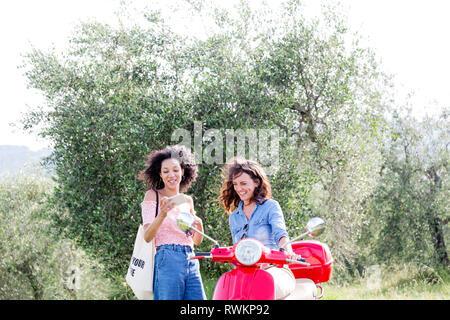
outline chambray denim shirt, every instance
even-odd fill
[[[257,202],[255,208],[249,220],[248,220],[243,211],[243,201],[240,201],[238,208],[229,215],[229,222],[233,243],[234,244],[241,240],[244,233],[246,238],[252,238],[256,239],[266,246],[273,249],[278,249],[278,243],[282,236],[288,237],[285,222],[281,208],[278,202],[269,198],[264,203],[260,205]],[[243,229],[248,222],[248,226],[246,230]]]

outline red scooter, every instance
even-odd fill
[[[285,264],[290,268],[295,278],[295,284],[293,290],[284,295],[283,299],[290,300],[307,300],[320,299],[323,295],[323,289],[319,284],[327,281],[331,278],[333,260],[329,249],[326,244],[314,240],[295,241],[308,235],[314,237],[320,235],[324,229],[324,221],[319,218],[314,218],[309,221],[306,227],[306,232],[290,241],[293,251],[301,258],[297,260],[289,259],[283,248],[276,250],[270,249],[257,240],[250,238],[243,239],[233,246],[227,247],[220,247],[218,242],[193,227],[193,217],[187,213],[181,213],[177,219],[177,224],[183,231],[188,232],[192,230],[198,232],[215,243],[215,247],[209,252],[199,252],[193,257],[188,259],[212,259],[212,261],[233,264],[235,268],[221,276],[216,285],[213,295],[213,300],[272,300],[276,298],[275,293],[276,289],[273,276],[267,266],[271,265],[271,268],[283,268]]]

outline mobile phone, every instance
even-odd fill
[[[169,198],[167,199],[172,202],[176,205],[181,205],[185,203],[187,203],[186,197],[182,194],[178,194]]]

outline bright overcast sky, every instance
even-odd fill
[[[348,17],[347,21],[351,30],[356,31],[366,40],[364,44],[374,49],[385,71],[396,75],[396,85],[399,90],[399,95],[403,95],[407,92],[414,92],[413,105],[416,115],[420,117],[426,113],[435,115],[441,106],[450,106],[450,94],[448,77],[450,73],[450,45],[448,39],[450,28],[450,19],[446,18],[450,10],[450,0],[340,0]],[[0,145],[8,144],[25,145],[34,150],[47,146],[45,142],[11,127],[8,123],[15,123],[21,118],[21,114],[27,110],[26,105],[32,106],[39,103],[38,96],[30,90],[26,89],[22,71],[16,68],[22,63],[21,54],[28,51],[31,45],[44,49],[50,47],[53,42],[58,49],[63,47],[77,22],[89,18],[109,22],[114,21],[114,11],[118,8],[119,0],[16,0],[0,2],[0,32],[2,43],[0,54],[1,113],[0,122]],[[303,0],[312,13],[316,12],[318,0]],[[152,1],[135,0],[137,8],[145,3],[151,6]]]

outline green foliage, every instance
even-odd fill
[[[409,113],[403,115],[395,114],[390,129],[386,135],[383,170],[379,184],[367,206],[374,223],[378,220],[378,228],[368,227],[365,240],[371,239],[372,249],[380,263],[387,261],[394,262],[399,260],[424,265],[439,267],[448,267],[449,263],[446,245],[448,232],[447,225],[449,218],[449,183],[448,174],[449,155],[448,145],[450,129],[448,119],[448,111],[444,111],[439,118],[426,118],[420,122],[411,117]]]
[[[43,176],[34,174],[30,176],[21,175],[15,178],[11,177],[5,177],[0,184],[0,299],[92,299],[108,299],[111,294],[117,290],[117,285],[106,278],[103,266],[81,249],[71,240],[61,238],[51,226],[50,209],[45,203],[47,197],[51,194],[54,184],[50,179]]]

